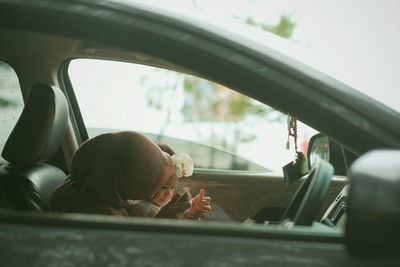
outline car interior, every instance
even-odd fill
[[[400,215],[399,141],[399,113],[283,51],[274,48],[274,42],[264,44],[248,36],[197,19],[133,2],[76,0],[72,1],[56,1],[0,0],[0,232],[2,256],[6,262],[18,262],[20,266],[58,265],[60,260],[80,266],[99,266],[98,262],[124,266],[135,264],[183,266],[190,264],[206,266],[263,266],[267,265],[332,266],[354,264],[358,266],[398,266],[398,247]],[[194,172],[190,177],[180,179],[175,192],[188,188],[193,197],[203,189],[213,209],[201,220],[158,219],[54,212],[50,204],[52,194],[67,179],[74,154],[85,141],[101,134],[126,130],[137,131],[154,140],[160,140],[179,152],[188,153],[194,159]],[[207,247],[207,258],[200,252]]]
[[[2,208],[23,211],[32,211],[49,212],[49,201],[52,193],[64,180],[68,174],[68,166],[74,152],[80,144],[89,137],[77,98],[68,75],[68,65],[71,59],[82,58],[142,64],[192,75],[201,76],[184,68],[157,58],[132,51],[109,47],[83,39],[69,38],[48,34],[1,29],[2,45],[0,57],[16,74],[20,87],[13,90],[21,90],[25,103],[17,121],[7,137],[2,153],[1,178]],[[189,187],[191,191],[196,192],[202,187],[213,199],[213,212],[204,220],[239,222],[252,222],[264,224],[295,225],[310,225],[317,221],[329,228],[343,227],[342,218],[346,210],[346,185],[349,181],[346,177],[347,168],[355,158],[354,154],[327,137],[330,149],[329,163],[320,165],[297,181],[289,185],[285,185],[282,175],[272,172],[223,170],[198,168],[190,179],[180,181],[179,187]],[[304,212],[297,212],[301,206]],[[325,138],[320,134],[314,137]],[[335,169],[333,174],[331,163]],[[319,185],[321,179],[325,181]]]

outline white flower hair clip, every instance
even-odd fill
[[[176,154],[172,155],[172,159],[174,164],[174,170],[173,175],[180,178],[183,177],[188,177],[192,175],[193,173],[194,167],[194,163],[192,159],[188,154],[184,153],[179,153],[181,154]]]

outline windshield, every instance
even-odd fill
[[[262,43],[268,43],[268,46],[305,63],[341,81],[391,107],[400,112],[400,106],[398,88],[400,88],[400,70],[397,65],[400,60],[400,36],[398,32],[400,20],[397,14],[398,6],[398,1],[394,0],[382,1],[374,1],[354,0],[350,2],[345,0],[330,0],[326,1],[310,0],[302,1],[276,0],[239,0],[234,2],[225,0],[215,1],[199,1],[173,0],[166,2],[158,0],[146,1],[176,11],[182,11],[187,15],[193,17],[206,17],[208,22],[220,25],[235,32]],[[292,42],[287,42],[269,36],[264,32],[270,32]],[[247,25],[259,31],[250,30],[237,24]]]

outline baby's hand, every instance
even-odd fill
[[[212,209],[210,205],[211,198],[209,197],[205,197],[204,194],[204,190],[200,188],[199,194],[194,197],[191,201],[192,202],[192,206],[188,211],[187,209],[186,214],[195,218],[201,218],[205,216]]]
[[[187,188],[183,188],[181,191],[176,194],[166,206],[162,207],[156,216],[158,218],[176,218],[180,219],[183,218],[186,210],[191,208],[191,196]]]

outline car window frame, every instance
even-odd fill
[[[60,68],[58,74],[58,78],[60,81],[60,86],[68,99],[69,99],[70,111],[70,115],[74,132],[77,138],[78,146],[90,138],[78,101],[68,71],[70,64],[73,60],[80,59],[109,60],[108,58],[102,58],[77,57],[73,58],[70,58],[63,63]],[[272,170],[265,166],[255,163],[243,156],[227,150],[226,152],[253,163],[254,164],[259,165],[266,169],[265,171],[242,170],[211,168],[206,167],[204,168],[194,168],[198,171],[203,170],[207,171],[214,170],[219,173],[231,173],[229,172],[239,173],[245,172],[252,173],[267,173],[272,176],[281,175],[280,171],[276,170]],[[138,64],[147,67],[154,67],[195,77],[206,80],[213,83],[218,83],[214,81],[195,74],[173,69],[169,69],[163,66],[154,66],[140,62],[131,61],[129,62],[116,59],[110,59],[115,62]],[[240,92],[225,86],[228,89],[253,99],[252,97]],[[203,144],[201,145],[211,146],[207,144]],[[267,106],[267,104],[261,103]],[[277,112],[281,112],[278,109]]]

